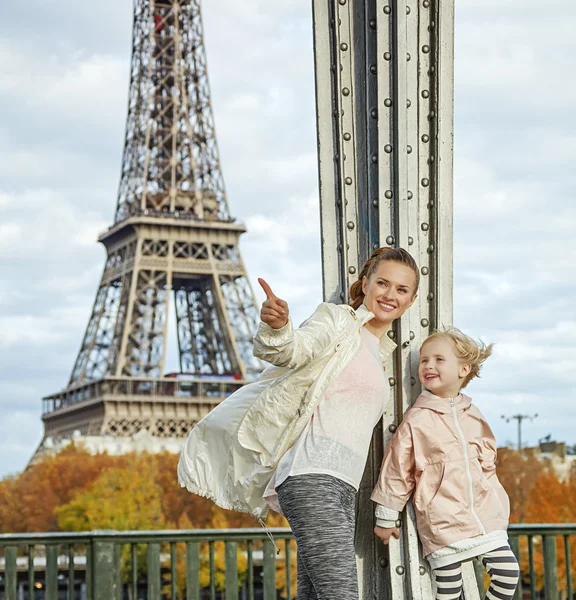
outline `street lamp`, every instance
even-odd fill
[[[501,415],[501,418],[508,422],[514,419],[518,421],[518,451],[521,452],[522,448],[522,430],[521,432],[522,425],[522,421],[528,419],[532,422],[538,417],[538,412],[533,415],[524,415],[520,414],[509,416]]]

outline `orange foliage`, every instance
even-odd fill
[[[47,457],[29,467],[19,476],[0,482],[0,532],[16,532],[57,531],[58,527],[55,509],[73,499],[77,493],[87,488],[105,469],[126,464],[126,457],[113,457],[103,454],[92,456],[86,451],[72,444],[56,455]]]
[[[92,455],[81,447],[71,444],[58,454],[46,457],[29,467],[18,476],[10,477],[0,481],[0,532],[77,531],[97,529],[133,530],[166,528],[173,529],[200,529],[259,528],[257,519],[246,514],[221,509],[207,499],[194,495],[178,485],[177,476],[178,455],[165,452],[157,454],[135,453],[118,456],[104,454]],[[276,539],[280,552],[277,562],[277,586],[283,598],[287,595],[286,542]],[[225,580],[224,544],[219,542],[215,544],[215,583],[218,590],[223,589]],[[184,593],[186,568],[184,543],[177,545],[177,588],[179,598]],[[200,579],[203,586],[209,585],[208,545],[202,543],[200,553]],[[247,577],[246,543],[240,543],[238,550],[239,583]],[[292,596],[296,590],[296,542],[291,541],[290,573]],[[288,523],[283,516],[271,512],[267,522],[268,527],[287,527]],[[127,547],[122,554],[123,575],[130,578],[132,566]],[[145,546],[138,549],[138,571],[144,573],[146,565]],[[170,579],[169,574],[164,580],[164,591],[169,595]],[[262,541],[255,541],[252,547],[255,552],[262,550]]]
[[[58,454],[48,457],[28,467],[21,475],[0,480],[0,532],[31,532],[86,529],[152,529],[160,527],[180,529],[229,528],[258,527],[257,520],[249,515],[220,509],[209,500],[192,494],[177,484],[178,455],[165,452],[159,454],[91,455],[83,449],[72,444]],[[496,473],[511,498],[511,523],[576,523],[576,476],[565,482],[559,481],[548,466],[531,454],[500,448]],[[277,562],[277,586],[282,596],[286,596],[287,578],[284,541],[276,540],[281,553]],[[217,585],[218,590],[224,585],[224,553],[220,543],[215,550]],[[177,589],[182,594],[185,576],[184,544],[178,544]],[[534,539],[537,586],[541,588],[543,571],[540,537]],[[565,562],[563,540],[559,537],[557,551],[560,587],[565,580]],[[290,564],[292,595],[296,589],[296,547],[292,540]],[[207,547],[201,547],[201,580],[206,585],[208,574]],[[287,527],[289,523],[280,515],[271,512],[267,523],[268,527]],[[246,576],[245,545],[241,544],[238,555],[240,579]],[[527,542],[523,537],[521,548],[523,572],[527,572]],[[254,542],[253,550],[261,550],[262,542]],[[576,557],[576,539],[572,543],[572,553]],[[576,563],[572,575],[576,581]]]
[[[526,507],[526,518],[529,523],[576,523],[576,504],[573,499],[576,493],[576,477],[566,481],[559,481],[557,477],[550,473],[543,473],[537,480],[531,490]],[[563,538],[559,536],[556,542],[556,547],[558,567],[559,589],[565,589],[566,583],[566,562],[564,542]],[[541,587],[543,583],[543,560],[541,538],[537,537],[534,541],[534,557],[537,588]],[[527,549],[527,543],[524,544],[523,570],[528,568]],[[576,540],[572,539],[570,543],[572,556],[576,556]],[[576,563],[572,562],[571,570],[572,580],[576,580]]]
[[[540,476],[531,490],[527,505],[527,521],[533,523],[576,523],[576,505],[574,501],[576,490],[576,479],[572,479],[562,483],[554,474],[545,473]]]
[[[559,480],[547,462],[540,460],[528,451],[522,453],[506,448],[500,448],[498,452],[497,475],[509,495],[511,508],[510,523],[576,523],[576,504],[573,500],[576,494],[576,478],[563,482]],[[537,589],[541,589],[543,585],[543,566],[542,541],[540,537],[534,537],[534,562],[536,578],[535,584]],[[558,576],[560,589],[564,589],[566,580],[566,564],[563,538],[557,537]],[[520,539],[521,568],[523,573],[529,573],[528,541],[523,535]],[[572,556],[576,556],[576,540],[572,540],[571,545]],[[572,565],[572,578],[576,580],[576,564]]]
[[[548,470],[546,466],[533,455],[519,452],[508,448],[498,448],[497,473],[498,478],[509,495],[511,512],[510,517],[510,523],[520,523],[527,522],[527,505],[530,493],[539,477]]]
[[[77,494],[73,500],[55,509],[60,529],[67,531],[87,531],[101,529],[111,529],[121,531],[162,529],[166,527],[160,499],[160,490],[154,479],[155,465],[147,455],[136,455],[128,466],[107,469],[90,485],[88,489]]]
[[[65,527],[77,530],[78,524],[70,525],[74,519],[70,517],[74,509],[82,515],[94,504],[94,497],[99,495],[103,498],[107,496],[106,487],[114,487],[122,482],[123,476],[128,481],[135,479],[135,473],[151,482],[161,508],[162,522],[169,528],[182,528],[182,523],[193,529],[214,528],[217,521],[225,523],[226,528],[259,527],[255,517],[218,508],[210,500],[194,495],[179,486],[176,473],[179,455],[166,452],[155,454],[126,454],[118,457],[105,454],[92,455],[82,448],[71,444],[58,454],[47,457],[30,466],[18,476],[6,478],[0,482],[0,532],[58,531]],[[101,514],[98,518],[98,528],[113,528],[119,516],[110,514],[110,524],[106,527]],[[281,516],[270,517],[269,526],[287,526],[286,521]],[[82,516],[79,520],[89,526],[90,518]],[[65,506],[67,518],[61,517]]]
[[[156,464],[156,470],[155,479],[160,489],[162,508],[167,523],[172,527],[178,528],[178,524],[184,517],[193,529],[214,528],[214,520],[220,518],[226,522],[226,528],[258,527],[257,519],[246,514],[225,510],[216,506],[209,499],[194,495],[184,488],[179,486],[176,475],[179,455],[164,452],[159,454],[151,455],[149,459]]]

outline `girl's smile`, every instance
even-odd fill
[[[436,396],[447,398],[456,397],[459,393],[466,376],[470,371],[470,365],[464,363],[456,356],[454,343],[450,340],[443,338],[433,338],[422,346],[420,353],[419,378],[423,386]]]

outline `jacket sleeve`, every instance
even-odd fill
[[[321,303],[312,316],[303,323],[298,329],[294,330],[290,321],[281,329],[274,329],[261,321],[254,340],[254,356],[280,367],[297,368],[304,365],[312,360],[332,342],[338,329],[334,312],[336,307],[327,303]]]
[[[380,472],[379,478],[371,496],[372,500],[387,509],[401,512],[408,501],[415,487],[415,466],[412,431],[409,423],[405,420],[400,426],[386,449]]]
[[[399,517],[399,511],[387,508],[377,503],[375,513],[376,521],[376,525],[380,527],[387,528],[392,528],[396,527],[396,523]]]

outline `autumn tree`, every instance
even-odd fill
[[[531,523],[576,523],[576,506],[574,499],[576,492],[576,478],[572,478],[566,481],[561,481],[552,473],[543,473],[536,481],[530,492],[526,507],[526,513],[527,521]],[[566,583],[566,561],[564,539],[559,535],[556,539],[558,568],[559,589],[565,589]],[[536,579],[536,585],[540,588],[543,584],[543,562],[541,538],[536,536],[533,540],[536,549],[534,556]],[[572,556],[576,556],[576,540],[571,539],[570,543]],[[571,570],[572,580],[576,580],[576,564],[572,561]],[[524,568],[528,567],[526,557]]]
[[[54,512],[60,529],[64,531],[87,531],[101,529],[111,529],[120,531],[143,530],[153,530],[166,528],[161,504],[159,487],[151,476],[154,470],[154,463],[149,461],[147,455],[132,455],[128,465],[121,467],[115,467],[104,471],[86,490],[79,493],[68,503],[56,508]],[[121,557],[121,571],[124,581],[130,580],[132,571],[131,548],[127,545],[122,548]],[[146,573],[146,545],[137,545],[137,569],[140,574]]]
[[[164,452],[158,454],[132,453],[119,456],[111,456],[105,453],[92,455],[80,447],[71,444],[54,456],[46,456],[17,476],[4,478],[0,483],[0,532],[14,532],[55,531],[59,529],[59,518],[56,514],[56,509],[61,508],[89,490],[92,484],[105,472],[114,469],[136,469],[155,485],[164,521],[167,527],[175,527],[185,516],[192,528],[201,529],[213,527],[213,519],[219,515],[223,516],[230,527],[258,527],[257,519],[248,515],[224,510],[217,507],[208,499],[192,494],[178,485],[177,474],[178,455]],[[111,515],[106,527],[111,529],[116,518]],[[113,483],[105,477],[98,485],[103,486]]]
[[[3,480],[0,486],[0,498],[2,506],[0,513],[0,532],[13,532],[57,531],[58,527],[55,509],[72,500],[77,494],[91,484],[102,472],[111,467],[125,464],[129,459],[125,457],[114,457],[103,454],[92,456],[85,450],[71,444],[54,456],[48,456],[30,466],[19,476]]]
[[[0,532],[4,533],[13,532],[20,532],[25,530],[18,527],[21,523],[21,519],[19,515],[20,501],[18,494],[18,480],[14,477],[8,477],[0,482]]]
[[[150,472],[151,466],[146,457],[137,457],[128,466],[112,468],[105,471],[84,491],[79,493],[69,502],[55,509],[59,529],[66,531],[87,531],[97,529],[134,530],[151,530],[165,528],[165,522],[160,499],[160,491]]]
[[[530,493],[537,480],[547,469],[546,465],[540,461],[532,453],[523,453],[507,448],[498,448],[497,473],[498,478],[509,495],[510,501],[510,523],[522,523],[527,521],[527,505]]]
[[[187,489],[180,486],[177,479],[177,467],[180,455],[163,452],[149,456],[149,460],[155,464],[154,477],[159,489],[163,513],[166,521],[169,526],[177,528],[177,524],[185,517],[193,529],[202,529],[212,527],[211,523],[214,515],[214,505],[209,499],[192,494]]]

